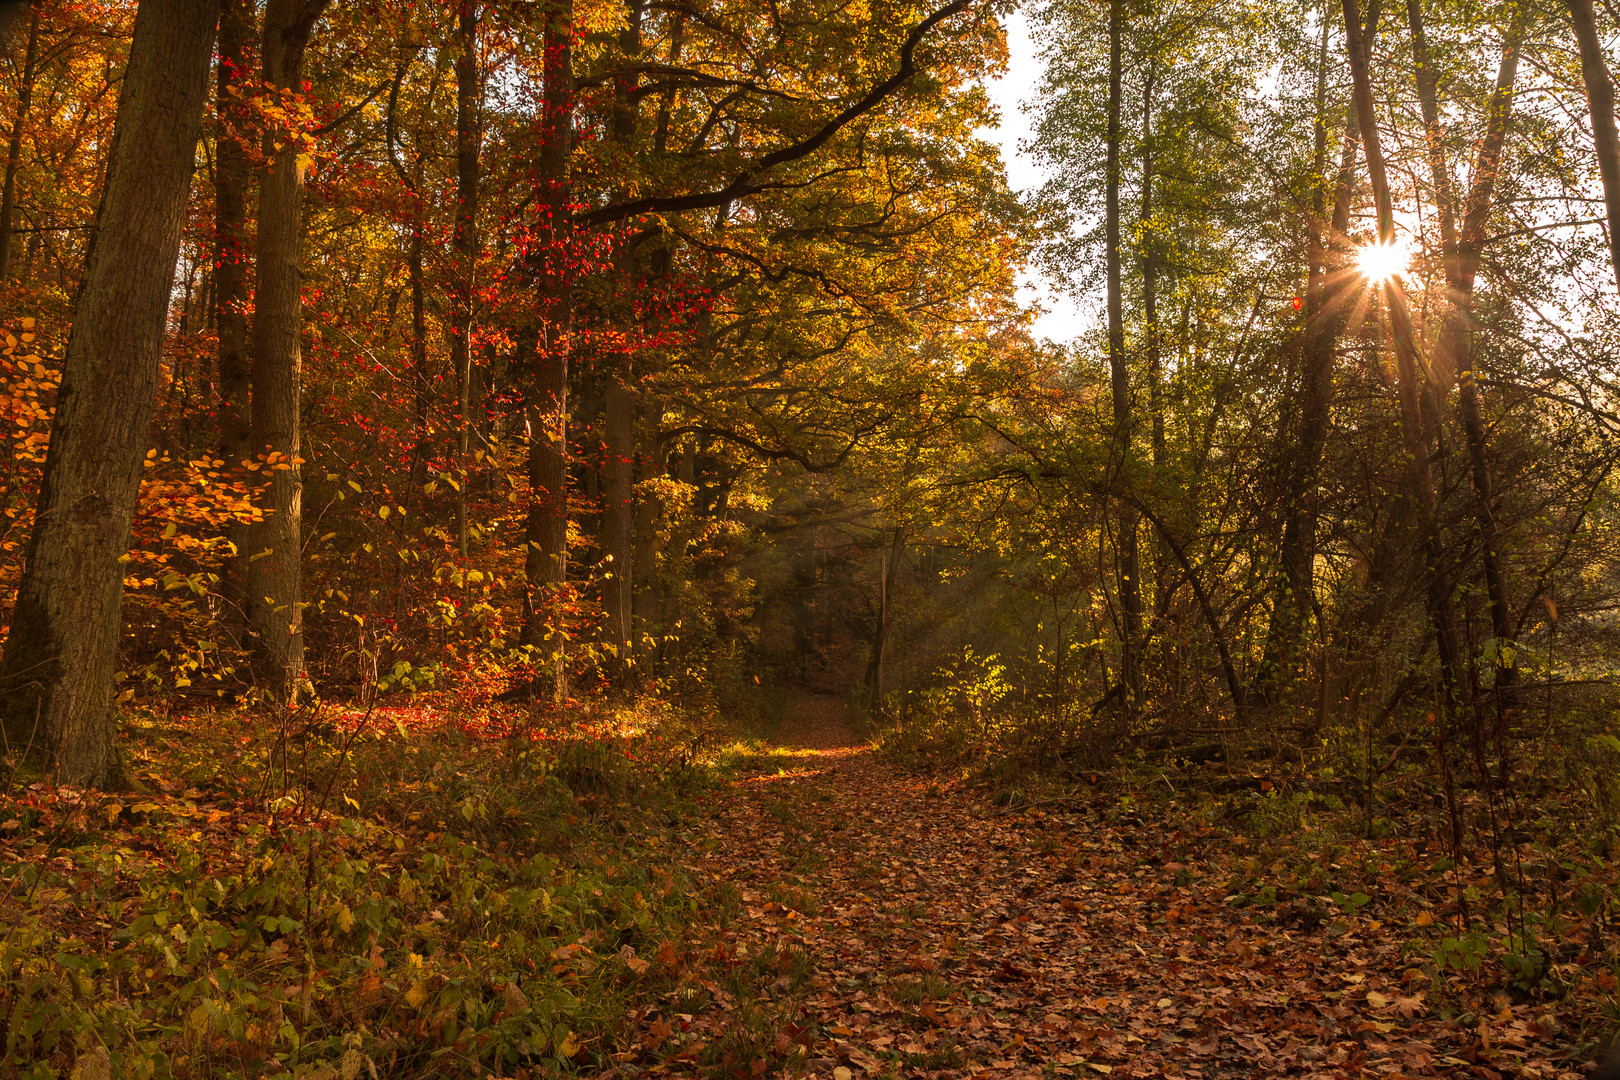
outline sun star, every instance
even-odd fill
[[[1404,246],[1398,243],[1373,243],[1362,246],[1357,253],[1357,265],[1361,273],[1371,281],[1380,283],[1405,274],[1409,260],[1409,253]]]

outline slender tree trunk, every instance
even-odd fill
[[[1152,137],[1154,74],[1151,67],[1144,81],[1142,111],[1143,135],[1140,225],[1142,235],[1141,265],[1146,365],[1149,390],[1149,409],[1151,416],[1152,462],[1156,469],[1167,464],[1166,432],[1162,404],[1161,382],[1162,378],[1161,333],[1157,311],[1159,267],[1153,227],[1154,205],[1154,163]]]
[[[884,696],[887,690],[887,643],[891,622],[891,601],[892,585],[904,548],[904,528],[896,525],[890,545],[881,552],[879,588],[879,607],[866,678],[869,713],[875,716],[882,712]]]
[[[633,655],[633,574],[635,509],[634,466],[635,453],[634,434],[637,394],[621,378],[609,377],[605,395],[605,444],[606,460],[604,474],[602,546],[610,561],[610,575],[604,583],[604,604],[609,642],[617,651],[617,666],[620,677],[627,675]]]
[[[1447,374],[1456,374],[1459,411],[1469,455],[1470,474],[1475,495],[1475,520],[1481,539],[1483,567],[1493,634],[1498,644],[1494,683],[1499,720],[1514,706],[1512,689],[1518,672],[1512,664],[1501,662],[1515,632],[1496,514],[1494,488],[1481,392],[1474,369],[1473,328],[1475,282],[1511,112],[1519,51],[1531,9],[1520,5],[1505,39],[1495,87],[1466,202],[1459,208],[1442,140],[1437,83],[1426,40],[1421,0],[1407,0],[1420,103],[1428,136],[1430,165],[1438,196],[1448,302],[1437,350]]]
[[[240,140],[247,128],[248,115],[242,97],[252,82],[247,67],[255,16],[249,0],[223,0],[221,7],[216,95],[217,134],[214,175],[216,212],[214,246],[215,273],[214,310],[217,340],[217,403],[219,456],[229,471],[240,470],[248,450],[250,415],[250,376],[247,309],[249,301],[247,234],[247,197],[253,179],[249,158]],[[221,592],[227,606],[222,621],[234,638],[240,637],[245,607],[242,585],[243,561],[240,556],[227,561],[223,569]],[[232,522],[226,533],[239,552],[246,544],[246,527]]]
[[[1454,713],[1461,707],[1462,653],[1457,631],[1429,461],[1424,395],[1430,389],[1418,350],[1406,297],[1399,281],[1391,277],[1383,286],[1398,374],[1401,422],[1408,482],[1425,561],[1428,606],[1441,665],[1448,711]],[[1392,201],[1380,145],[1367,56],[1362,47],[1355,0],[1343,0],[1356,104],[1369,176],[1376,203],[1379,242],[1390,245],[1395,239]]]
[[[122,579],[154,405],[172,284],[207,89],[218,0],[141,0],[121,92],[105,184],[79,290],[35,518],[4,656],[4,736],[8,751],[29,749],[53,765],[62,781],[88,785],[115,785],[124,779],[114,741],[113,674],[117,663]]]
[[[17,174],[20,168],[23,136],[31,106],[31,101],[36,77],[41,17],[36,7],[31,13],[16,111],[8,142],[3,188],[0,192],[0,282],[7,280],[14,219]]]
[[[1342,138],[1339,168],[1332,184],[1334,199],[1330,214],[1326,179],[1319,181],[1313,189],[1303,330],[1301,378],[1302,397],[1294,458],[1288,470],[1289,488],[1284,497],[1284,526],[1279,551],[1280,572],[1273,593],[1273,608],[1264,655],[1249,693],[1253,700],[1271,705],[1302,669],[1301,643],[1313,614],[1317,516],[1316,491],[1330,423],[1333,394],[1333,365],[1338,342],[1348,312],[1345,246],[1359,137],[1359,119],[1352,101]],[[1319,58],[1313,175],[1325,178],[1327,162],[1326,92],[1329,20],[1325,16]],[[1379,2],[1370,4],[1361,45],[1368,50],[1377,29]]]
[[[482,137],[480,117],[482,89],[477,52],[477,14],[475,0],[460,0],[459,24],[460,50],[455,66],[457,86],[457,202],[454,239],[455,269],[451,339],[452,366],[456,374],[458,395],[457,442],[459,485],[457,492],[457,533],[459,554],[464,558],[468,555],[467,493],[469,487],[468,468],[474,377],[470,339],[473,330],[475,273],[478,244],[476,227],[479,196],[479,167]]]
[[[1597,157],[1604,190],[1611,260],[1616,278],[1620,283],[1620,132],[1617,132],[1613,84],[1605,60],[1591,0],[1567,0],[1580,54]]]
[[[603,594],[608,642],[616,651],[615,676],[622,681],[630,676],[634,646],[633,607],[635,516],[635,492],[634,481],[636,392],[633,385],[634,356],[624,356],[621,370],[607,373],[605,396],[605,457],[601,544],[611,565]],[[635,150],[638,114],[638,77],[627,70],[616,78],[612,136],[624,168],[629,169]],[[634,297],[638,284],[638,258],[629,245],[619,256],[620,308],[628,327],[636,319]],[[619,46],[627,69],[640,57],[643,4],[640,0],[630,0],[626,26],[620,33]]]
[[[1110,51],[1105,208],[1108,341],[1114,425],[1114,468],[1116,477],[1129,476],[1131,463],[1132,412],[1127,358],[1125,354],[1121,271],[1122,251],[1119,194],[1121,171],[1121,143],[1123,0],[1110,0],[1109,38]],[[1118,589],[1121,611],[1121,670],[1127,710],[1134,710],[1140,698],[1139,657],[1142,611],[1136,514],[1125,504],[1119,503],[1117,529]]]
[[[540,155],[540,199],[546,227],[546,249],[541,255],[541,325],[534,373],[527,388],[526,412],[529,431],[528,476],[532,494],[524,531],[527,545],[522,643],[541,651],[541,658],[554,667],[555,698],[562,700],[567,694],[566,646],[568,383],[572,311],[569,253],[572,231],[568,161],[571,145],[574,99],[572,60],[572,0],[563,0],[547,14],[544,43],[545,51],[543,144]]]
[[[255,634],[255,656],[271,691],[282,701],[295,699],[304,676],[301,589],[301,267],[303,170],[298,161],[299,148],[295,143],[278,152],[268,144],[265,149],[271,165],[260,186],[257,246],[255,311],[251,342],[251,401],[250,450],[254,455],[276,456],[266,468],[266,484],[259,501],[267,516],[248,529],[244,581],[249,624]],[[304,52],[316,21],[324,10],[326,0],[270,0],[265,10],[261,60],[263,80],[276,90],[300,91]]]
[[[1108,170],[1105,199],[1108,293],[1108,370],[1113,391],[1113,420],[1115,424],[1115,477],[1122,478],[1131,474],[1131,370],[1124,354],[1124,300],[1119,263],[1123,254],[1119,232],[1119,115],[1123,78],[1124,0],[1109,0],[1108,7]],[[1119,646],[1119,676],[1123,682],[1127,711],[1135,710],[1143,690],[1140,686],[1140,657],[1136,655],[1142,635],[1142,585],[1136,531],[1136,515],[1123,501],[1118,504]]]

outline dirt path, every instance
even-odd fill
[[[1398,917],[1382,902],[1352,913],[1294,906],[1237,909],[1229,901],[1230,879],[1246,857],[1240,841],[1182,830],[1178,822],[1149,820],[1111,795],[1053,813],[997,814],[971,792],[904,775],[854,744],[832,701],[797,705],[781,739],[797,747],[794,771],[744,780],[717,803],[698,871],[731,882],[741,894],[736,963],[775,955],[777,999],[809,993],[793,1036],[807,1045],[812,1075],[989,1076],[1453,1076],[1576,1078],[1560,1064],[1569,1037],[1543,1006],[1499,1000],[1495,1015],[1441,1020],[1430,1002],[1429,979],[1398,954],[1402,937],[1379,920]]]

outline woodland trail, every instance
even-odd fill
[[[773,955],[779,977],[764,997],[782,1003],[808,993],[788,1028],[806,1047],[813,1076],[1024,1077],[1497,1076],[1574,1080],[1569,1031],[1546,1005],[1497,997],[1489,1015],[1443,1020],[1414,959],[1403,960],[1389,900],[1349,913],[1298,904],[1236,910],[1227,902],[1231,875],[1251,856],[1240,839],[1201,833],[1100,792],[1088,804],[999,814],[972,791],[905,774],[857,744],[830,699],[796,704],[779,741],[781,769],[739,781],[713,805],[703,854],[691,869],[731,883],[742,900],[731,934],[735,965]]]

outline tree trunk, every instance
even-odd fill
[[[540,652],[538,658],[553,667],[556,700],[562,700],[567,694],[566,646],[568,385],[572,294],[568,253],[572,232],[568,167],[574,104],[572,61],[572,2],[563,0],[546,15],[543,115],[539,184],[546,246],[540,255],[541,324],[534,375],[528,382],[525,407],[529,431],[528,476],[532,495],[525,525],[526,553],[522,643]]]
[[[1114,471],[1116,478],[1130,475],[1132,423],[1128,365],[1124,344],[1119,191],[1121,171],[1121,142],[1123,0],[1110,0],[1109,36],[1110,51],[1105,208],[1106,222],[1106,271],[1108,335],[1114,429]],[[1139,655],[1142,614],[1136,515],[1125,503],[1118,503],[1117,573],[1121,616],[1121,673],[1127,710],[1134,710],[1140,698]]]
[[[477,14],[475,0],[460,0],[459,25],[460,51],[455,64],[457,88],[457,204],[453,245],[455,269],[452,297],[451,358],[458,389],[457,442],[459,485],[457,492],[457,533],[459,554],[464,558],[468,555],[468,524],[467,517],[468,467],[474,382],[470,338],[473,330],[475,276],[478,241],[476,228],[479,194],[478,182],[482,135],[480,120],[482,90],[477,52]]]
[[[300,419],[301,377],[301,266],[303,169],[298,162],[300,147],[295,139],[280,152],[266,144],[266,155],[272,163],[260,186],[256,270],[257,289],[251,346],[251,400],[250,451],[256,455],[275,455],[275,461],[265,468],[265,487],[258,502],[267,516],[248,529],[244,581],[249,625],[254,633],[256,659],[270,691],[283,701],[295,699],[304,676],[301,591],[301,498]],[[271,88],[300,91],[304,51],[326,0],[270,0],[265,10],[262,46],[262,75]]]
[[[1402,432],[1409,490],[1412,499],[1425,563],[1428,606],[1440,660],[1448,713],[1461,707],[1462,659],[1438,519],[1437,505],[1430,468],[1424,397],[1430,387],[1419,355],[1406,297],[1397,279],[1391,278],[1383,284],[1398,375]],[[1376,206],[1379,242],[1389,244],[1395,241],[1392,201],[1380,145],[1367,56],[1361,45],[1355,0],[1343,0],[1356,106]]]
[[[1494,686],[1499,718],[1514,705],[1512,689],[1518,673],[1512,663],[1502,663],[1515,631],[1496,515],[1494,487],[1481,395],[1474,366],[1473,333],[1475,284],[1509,120],[1520,47],[1531,8],[1520,5],[1505,39],[1495,87],[1466,202],[1458,208],[1442,140],[1437,86],[1424,31],[1421,0],[1407,0],[1420,103],[1429,140],[1431,170],[1439,197],[1448,310],[1439,335],[1438,354],[1448,374],[1455,373],[1458,389],[1458,409],[1464,431],[1475,498],[1474,516],[1479,533],[1493,636],[1497,643]]]
[[[1596,151],[1605,198],[1611,260],[1616,277],[1620,283],[1620,134],[1616,127],[1614,91],[1598,34],[1592,0],[1567,0],[1580,54]]]
[[[113,740],[113,673],[117,663],[122,579],[154,405],[171,289],[207,89],[218,0],[141,0],[121,92],[106,179],[78,295],[35,518],[4,658],[4,733],[7,751],[30,750],[53,765],[61,781],[83,785],[115,785],[124,778]]]
[[[887,642],[891,621],[891,591],[893,579],[904,549],[904,528],[897,525],[890,545],[881,554],[879,589],[879,607],[866,678],[868,709],[873,716],[881,715],[884,696],[887,690]]]
[[[617,669],[621,678],[627,675],[633,657],[634,641],[632,620],[635,499],[634,478],[634,421],[636,409],[636,392],[620,378],[609,377],[605,396],[605,448],[606,456],[603,499],[602,547],[610,562],[609,575],[602,586],[608,642],[617,652]]]
[[[1334,200],[1330,217],[1325,186],[1319,182],[1313,189],[1302,341],[1301,402],[1298,433],[1284,497],[1284,525],[1279,550],[1280,572],[1273,592],[1272,611],[1263,658],[1249,692],[1253,701],[1272,705],[1302,669],[1301,643],[1313,614],[1317,515],[1316,491],[1329,428],[1333,395],[1333,367],[1337,345],[1349,309],[1345,246],[1359,137],[1359,119],[1352,101],[1341,143],[1341,161],[1333,184]],[[1327,34],[1330,20],[1324,17],[1318,76],[1314,176],[1325,176],[1328,150],[1326,120]],[[1362,49],[1369,49],[1377,29],[1379,3],[1371,3],[1361,41]]]
[[[251,85],[247,65],[255,14],[249,0],[222,0],[219,29],[219,58],[216,94],[217,137],[214,174],[216,211],[214,246],[215,273],[214,312],[217,340],[217,403],[219,456],[229,471],[239,469],[248,450],[250,414],[250,380],[247,307],[248,303],[247,198],[253,173],[241,139],[250,117],[241,97]],[[236,557],[225,563],[221,591],[227,607],[222,620],[234,637],[239,637],[245,608],[242,585],[243,557]],[[239,550],[246,544],[246,527],[233,523],[227,526],[228,537]]]
[[[36,78],[41,17],[37,8],[31,13],[18,98],[17,109],[8,142],[3,187],[0,197],[0,282],[7,280],[15,210],[16,179],[20,167],[23,134],[31,107],[32,95]]]
[[[634,356],[625,354],[620,371],[607,373],[604,414],[605,456],[601,545],[611,565],[603,587],[607,642],[616,651],[615,676],[621,682],[630,676],[634,647],[633,606],[635,515],[634,477],[636,393],[634,389]],[[624,168],[629,169],[634,156],[638,114],[637,93],[639,78],[629,70],[641,53],[642,0],[629,0],[627,24],[620,34],[619,45],[627,70],[614,79],[613,140]],[[621,294],[619,307],[630,337],[635,337],[635,293],[638,283],[638,260],[631,241],[618,258]]]

